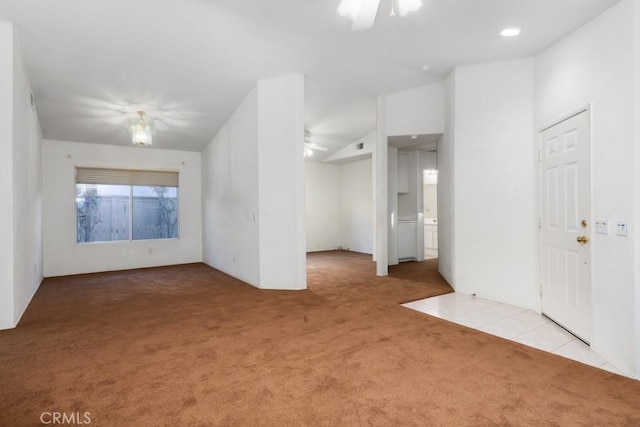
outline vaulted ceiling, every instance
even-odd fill
[[[258,80],[294,71],[305,74],[305,123],[315,141],[335,150],[375,129],[375,96],[442,80],[454,66],[532,56],[615,4],[619,0],[424,0],[423,8],[404,17],[390,17],[391,0],[381,0],[374,28],[365,31],[351,32],[351,21],[336,14],[340,0],[120,0],[98,1],[76,0],[0,0],[0,19],[15,23],[33,89],[44,138],[121,145],[130,144],[125,125],[134,110],[142,108],[156,120],[157,134],[153,147],[199,151],[207,144]],[[502,38],[498,32],[508,26],[522,27],[520,37]]]

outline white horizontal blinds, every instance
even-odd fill
[[[76,167],[76,183],[83,184],[98,184],[121,185],[155,186],[170,187],[178,187],[179,179],[179,172],[161,171],[130,170],[126,169],[112,169],[94,168]]]

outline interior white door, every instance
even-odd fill
[[[589,111],[584,111],[541,132],[540,141],[541,213],[540,219],[541,237],[541,292],[542,312],[549,317],[586,342],[590,341],[591,295],[590,256],[590,156]]]

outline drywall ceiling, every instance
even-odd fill
[[[45,138],[122,145],[130,144],[125,127],[129,114],[141,107],[156,119],[157,134],[153,147],[201,151],[258,80],[292,72],[305,74],[305,123],[317,142],[332,149],[325,156],[375,129],[376,95],[412,88],[443,79],[454,66],[532,56],[618,2],[613,0],[425,0],[422,9],[405,17],[389,17],[391,0],[382,0],[373,29],[352,33],[350,20],[335,13],[340,0],[135,0],[85,1],[0,0],[0,18],[16,25]],[[522,34],[515,38],[503,38],[497,33],[507,26],[521,26]],[[423,64],[431,67],[427,73],[421,70]]]

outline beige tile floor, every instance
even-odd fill
[[[533,311],[472,296],[455,293],[452,293],[403,304],[402,306],[418,311],[532,347],[545,351],[621,375],[625,375],[603,358],[594,352],[585,344],[545,317]]]

